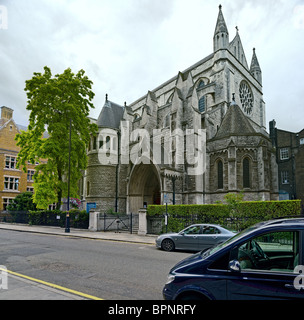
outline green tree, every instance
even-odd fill
[[[30,192],[25,192],[16,196],[12,202],[7,207],[8,210],[11,211],[23,211],[36,210],[36,206],[33,202],[33,194]]]
[[[224,196],[226,197],[224,197],[229,209],[231,218],[232,217],[236,217],[240,212],[240,203],[243,202],[244,196],[243,192],[239,192],[241,193],[229,193]]]
[[[51,71],[48,67],[44,67],[44,74],[34,73],[32,79],[26,81],[26,89],[28,101],[26,109],[30,111],[28,130],[22,132],[16,136],[17,144],[21,149],[18,155],[18,168],[22,165],[25,172],[28,160],[32,163],[39,162],[34,177],[34,192],[33,200],[38,209],[46,209],[50,203],[57,203],[57,209],[59,209],[62,197],[67,197],[67,183],[69,159],[69,133],[71,124],[71,150],[70,193],[71,197],[78,197],[77,184],[81,176],[81,170],[86,169],[87,163],[86,149],[92,135],[97,135],[97,126],[88,119],[90,108],[95,108],[92,102],[94,95],[91,89],[93,84],[85,74],[84,69],[75,74],[68,68],[62,73],[52,77]]]

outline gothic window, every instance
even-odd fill
[[[199,110],[201,113],[205,112],[206,108],[206,99],[204,95],[199,101]]]
[[[97,139],[95,136],[93,139],[93,150],[96,150],[97,146]]]
[[[87,196],[91,195],[90,194],[90,183],[91,182],[87,181],[87,191],[86,189],[87,193]]]
[[[164,122],[163,126],[166,127],[170,127],[170,117],[171,119],[170,113],[168,113],[164,120]]]
[[[109,150],[110,150],[110,138],[108,135],[106,138],[106,149]]]
[[[217,166],[217,171],[218,185],[218,189],[223,189],[223,162],[220,160],[219,159]]]
[[[204,80],[200,81],[198,88],[199,89],[203,88],[205,85],[204,81],[202,81]]]
[[[246,157],[243,161],[243,188],[250,188],[250,160],[247,158]]]
[[[117,139],[115,136],[113,139],[113,150],[116,150],[117,148]]]
[[[104,141],[103,140],[103,136],[100,136],[99,145],[99,149],[103,149]]]
[[[252,114],[254,101],[252,92],[248,84],[244,81],[242,81],[240,85],[239,91],[240,97],[241,102],[243,110],[245,114],[250,115]]]
[[[206,111],[206,96],[203,96],[199,101],[199,111],[202,113]],[[202,80],[201,80],[198,86],[198,89],[201,89],[205,87],[205,82]]]

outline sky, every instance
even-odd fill
[[[104,104],[106,94],[110,95],[109,100],[122,105],[126,102],[130,104],[178,74],[213,52],[213,37],[220,3],[230,35],[230,42],[234,38],[237,25],[249,65],[252,57],[252,49],[256,47],[256,52],[263,74],[263,90],[266,107],[266,124],[275,118],[278,128],[289,131],[298,132],[304,129],[304,105],[303,101],[304,85],[303,75],[304,49],[304,0],[221,0],[217,2],[210,0],[0,0],[0,106],[6,106],[14,109],[14,119],[17,124],[27,125],[29,114],[26,110],[27,98],[24,89],[26,80],[32,79],[34,71],[43,73],[44,66],[51,68],[53,76],[70,67],[75,74],[82,68],[93,82],[94,102],[95,107],[90,114],[92,118],[97,118]]]

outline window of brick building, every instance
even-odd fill
[[[17,177],[4,177],[4,190],[18,191],[19,187],[19,178]]]
[[[5,163],[5,168],[8,169],[16,169],[16,157],[14,156],[6,156]]]
[[[6,210],[8,205],[13,202],[14,199],[12,198],[3,198],[3,210],[5,211]]]
[[[289,152],[288,148],[283,148],[281,149],[280,150],[280,159],[283,160],[289,159]]]
[[[35,173],[35,170],[28,170],[27,173],[27,181],[33,181],[34,180],[33,177]]]
[[[288,171],[283,171],[281,172],[282,184],[289,184],[289,176]]]

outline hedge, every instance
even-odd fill
[[[194,205],[168,205],[167,209],[169,217],[167,229],[174,232],[179,231],[183,228],[194,223],[207,223],[218,224],[231,229],[239,231],[258,222],[282,217],[301,216],[301,200],[295,200],[291,201],[287,200],[285,201],[264,201],[240,202],[233,206],[226,204]],[[163,219],[166,212],[166,205],[148,205],[147,217]]]

